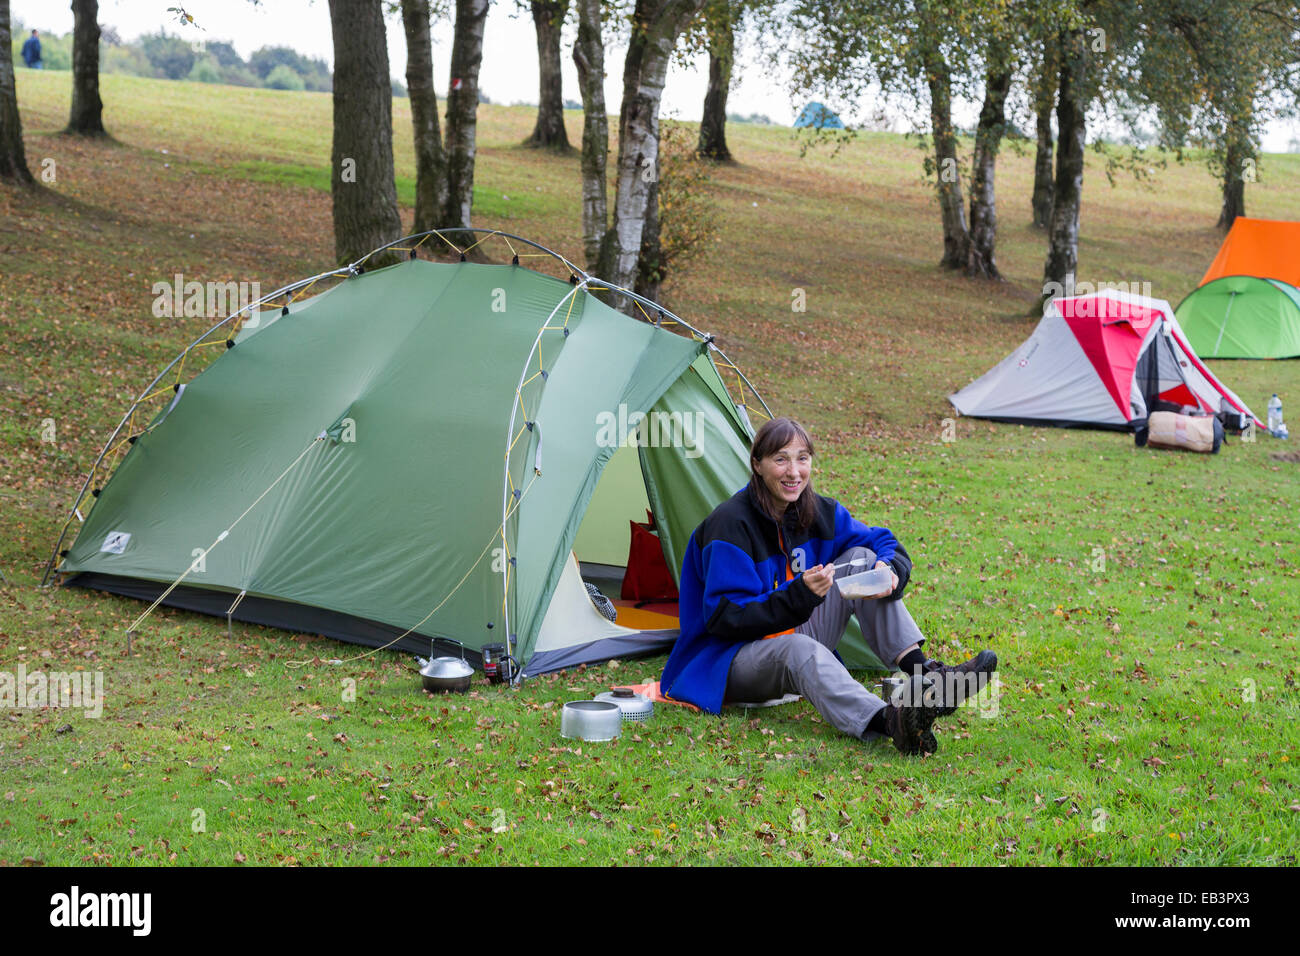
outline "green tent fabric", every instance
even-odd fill
[[[1196,289],[1181,302],[1174,312],[1192,347],[1202,358],[1239,358],[1272,359],[1300,357],[1300,290],[1280,280],[1234,275],[1213,280]]]
[[[426,653],[430,637],[459,643],[471,653],[510,634],[528,675],[601,658],[662,651],[676,633],[634,631],[604,621],[583,592],[575,543],[597,541],[599,556],[626,553],[629,518],[643,518],[647,500],[655,513],[674,573],[689,533],[716,504],[748,480],[749,424],[722,387],[709,345],[619,313],[582,287],[513,265],[411,261],[358,275],[288,309],[258,312],[221,356],[185,386],[137,439],[101,491],[59,569],[66,582],[152,600],[190,568],[165,603],[244,620],[381,646],[411,628],[394,648]],[[674,420],[691,423],[691,442],[666,440],[647,427],[638,470],[619,468],[617,481],[643,484],[634,494],[604,494],[605,506],[588,516],[588,507],[620,442],[602,441],[601,422],[622,409],[658,412],[670,437]]]

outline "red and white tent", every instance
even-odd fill
[[[989,372],[948,398],[960,413],[967,416],[1022,423],[1130,429],[1145,421],[1150,407],[1158,399],[1213,414],[1234,409],[1260,422],[1235,393],[1219,382],[1195,354],[1167,302],[1108,289],[1095,294],[1050,300],[1041,321],[1027,340]]]

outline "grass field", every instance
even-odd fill
[[[124,628],[143,605],[103,594],[34,587],[87,467],[135,393],[210,321],[153,318],[151,284],[173,277],[260,281],[265,291],[332,265],[329,97],[104,76],[108,144],[64,139],[69,74],[17,71],[30,166],[55,176],[34,194],[0,189],[0,571],[0,669],[103,671],[103,717],[54,708],[0,711],[0,864],[436,863],[1297,864],[1300,793],[1296,636],[1300,605],[1297,463],[1274,457],[1288,448],[1265,436],[1210,457],[1144,451],[1119,434],[956,422],[955,441],[943,441],[946,398],[1025,338],[1045,254],[1044,236],[1027,225],[1033,157],[1006,150],[998,166],[999,262],[1009,281],[986,285],[940,273],[937,209],[915,145],[896,135],[868,134],[838,153],[801,151],[790,130],[734,126],[727,132],[739,164],[717,169],[711,186],[724,227],[718,242],[667,286],[670,307],[717,338],[778,412],[799,416],[818,439],[815,481],[867,522],[891,527],[917,561],[907,602],[937,656],[954,659],[989,645],[1001,654],[1000,692],[937,724],[941,752],[921,761],[841,737],[805,704],[715,718],[669,709],[613,745],[572,746],[557,735],[561,702],[659,673],[663,660],[624,661],[442,700],[421,695],[408,657],[382,654],[336,668],[309,661],[353,654],[337,642],[219,621],[163,608],[125,656]],[[1175,304],[1194,287],[1217,246],[1217,187],[1202,165],[1168,165],[1147,185],[1121,180],[1112,189],[1091,154],[1085,180],[1079,280],[1144,283]],[[579,161],[518,148],[534,120],[528,108],[482,107],[476,189],[478,224],[517,232],[578,258]],[[1213,369],[1261,415],[1269,395],[1300,396],[1300,362],[1217,362]],[[1265,156],[1247,211],[1271,218],[1300,219],[1300,156]],[[394,115],[398,188],[408,199],[414,172],[406,101],[397,100]],[[791,312],[792,290],[805,289],[807,313]],[[580,138],[580,114],[568,114],[570,139]]]

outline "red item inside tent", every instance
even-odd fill
[[[664,556],[659,536],[654,532],[654,516],[647,511],[647,523],[631,522],[631,541],[626,570],[621,589],[621,599],[641,602],[676,602],[679,596],[677,588]]]

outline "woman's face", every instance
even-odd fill
[[[797,438],[783,448],[769,456],[757,461],[753,467],[775,499],[789,504],[797,500],[808,483],[811,469],[811,456],[804,444]]]

